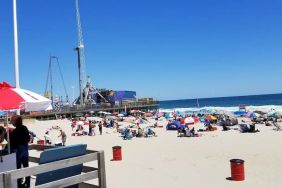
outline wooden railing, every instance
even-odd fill
[[[79,188],[86,188],[91,187],[102,188],[106,188],[106,179],[105,168],[104,151],[95,151],[87,150],[87,154],[80,156],[43,164],[37,166],[19,169],[0,173],[0,188],[12,188],[12,182],[20,178],[26,177],[48,172],[85,163],[87,162],[98,161],[98,168],[84,166],[81,174],[62,179],[44,184],[36,186],[34,188],[45,188],[64,187],[79,184]],[[92,180],[98,178],[99,185],[94,185],[83,182],[87,181]],[[30,157],[30,162],[37,162],[40,160],[34,157]],[[37,145],[32,145],[31,149],[35,149],[43,146]]]

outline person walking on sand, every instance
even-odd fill
[[[102,135],[102,122],[100,121],[98,125],[99,129],[100,135]]]
[[[60,128],[60,132],[61,134],[57,137],[62,137],[62,145],[65,146],[66,141],[67,137],[65,132],[61,129]]]

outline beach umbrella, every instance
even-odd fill
[[[125,117],[125,119],[124,117],[125,121],[129,123],[136,120],[136,118],[134,117]]]
[[[257,113],[253,113],[252,116],[253,118],[257,118],[261,116],[261,115]]]
[[[83,125],[89,125],[89,122],[87,121],[83,121]]]
[[[282,116],[282,111],[275,111],[275,113],[271,116],[279,117],[277,116]]]
[[[235,110],[234,115],[239,116],[243,116],[247,114],[247,112],[243,111],[236,111]]]
[[[112,115],[116,115],[115,116],[119,114],[119,112],[113,112]]]
[[[107,116],[106,119],[111,120],[115,120],[117,118],[114,116]]]
[[[257,110],[253,112],[261,115],[267,114],[266,113],[262,111]]]
[[[271,110],[271,111],[266,114],[271,117],[275,117],[282,116],[282,111]]]
[[[106,112],[100,111],[99,110],[98,114],[104,114]]]
[[[165,116],[166,119],[172,118],[173,116],[173,114],[171,113],[166,113]]]
[[[214,109],[209,109],[208,112],[210,114],[216,114],[218,112]]]
[[[194,118],[192,117],[187,117],[187,119],[186,117],[184,121],[185,123],[186,124],[194,124],[195,122]]]
[[[6,121],[8,125],[8,113],[8,112],[12,110],[24,110],[25,112],[38,111],[43,111],[50,110],[52,109],[51,100],[48,99],[40,95],[25,89],[16,88],[8,84],[7,82],[2,82],[4,83],[0,83],[0,111],[5,111],[6,113]],[[9,133],[8,135],[8,152],[10,152]],[[8,133],[9,129],[7,125],[7,131]]]
[[[278,111],[274,114],[278,115],[282,115],[282,111]]]
[[[139,119],[135,121],[135,123],[142,124],[143,123],[141,119]]]
[[[254,112],[248,112],[244,115],[247,117],[252,117],[253,113]]]
[[[125,121],[129,123],[133,121],[132,119],[128,117],[128,118],[125,119]]]
[[[164,113],[163,112],[159,112],[155,115],[158,117],[160,117],[164,116]]]
[[[142,113],[142,111],[134,109],[135,110],[131,110],[130,113]]]
[[[199,118],[197,117],[192,118],[194,119],[194,123],[195,123],[199,122]]]
[[[1,83],[0,84],[0,111],[19,110],[17,109],[23,110],[27,112],[34,111],[40,111],[51,110],[52,108],[51,104],[51,100],[44,97],[28,90],[17,88],[14,87],[5,82]]]
[[[207,115],[206,114],[205,119],[211,121],[217,120],[217,118],[211,115]]]
[[[128,114],[126,112],[122,112],[119,114],[123,114],[125,116]]]
[[[80,126],[84,125],[84,122],[83,121],[79,121],[75,123],[78,125],[82,125]]]
[[[130,110],[130,113],[135,113],[137,111],[135,110]]]
[[[151,113],[145,113],[145,116],[148,117],[152,117],[154,115]]]

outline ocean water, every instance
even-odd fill
[[[215,109],[220,110],[235,111],[239,110],[239,105],[244,103],[247,107],[247,110],[253,111],[254,110],[271,111],[269,110],[274,109],[278,111],[282,111],[282,94],[270,94],[266,95],[256,95],[244,96],[230,97],[208,98],[198,98],[198,102],[200,109]],[[197,106],[197,99],[186,99],[182,100],[176,100],[160,101],[160,111],[164,112],[179,111],[198,111],[199,109]]]

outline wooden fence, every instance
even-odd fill
[[[0,173],[0,188],[12,188],[12,182],[17,179],[22,178],[28,176],[32,176],[43,173],[60,169],[77,165],[82,164],[87,162],[98,161],[98,168],[84,166],[81,174],[62,179],[44,184],[36,186],[34,188],[55,188],[53,187],[59,188],[77,184],[79,184],[79,188],[106,188],[106,177],[105,168],[104,151],[95,151],[87,150],[86,154],[78,157],[74,157],[49,163],[43,164],[37,166],[19,169]],[[89,180],[98,179],[99,185],[93,185],[84,182]],[[38,164],[39,159],[34,157],[30,157],[30,162],[37,162]],[[34,149],[41,148],[41,145],[32,145],[29,149]]]

